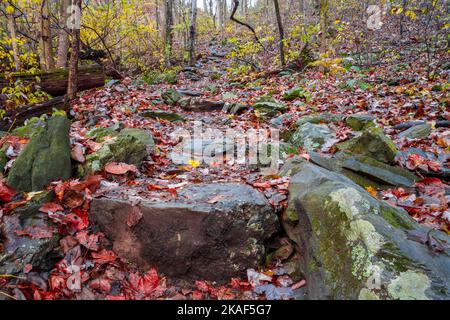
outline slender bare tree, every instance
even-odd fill
[[[60,23],[59,25],[60,29],[58,35],[58,44],[57,59],[56,68],[65,68],[67,64],[67,60],[69,44],[69,40],[67,26],[68,13],[67,12],[69,5],[70,0],[61,0],[60,7]]]
[[[274,0],[274,4],[277,22],[279,33],[279,45],[280,61],[282,66],[285,66],[286,62],[285,56],[284,45],[284,30],[282,21],[281,16],[279,2],[278,0]]]
[[[196,62],[195,49],[196,32],[197,10],[197,0],[191,0],[190,15],[190,23],[189,44],[189,61],[190,65],[194,66]]]
[[[67,95],[69,99],[75,99],[78,87],[78,66],[79,56],[80,38],[80,34],[79,23],[75,23],[72,25],[71,32],[72,37],[71,42],[71,47],[69,69],[68,80],[68,84]],[[71,4],[70,8],[74,10],[78,10],[81,15],[82,0],[71,0]],[[77,17],[80,18],[80,16]]]

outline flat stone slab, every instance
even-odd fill
[[[99,227],[113,243],[113,249],[118,255],[145,270],[152,266],[156,266],[160,272],[173,278],[187,280],[201,279],[220,282],[227,282],[233,277],[245,276],[246,269],[258,267],[264,263],[266,252],[265,244],[279,229],[279,221],[272,208],[260,192],[247,185],[229,183],[225,184],[202,184],[189,186],[178,192],[178,199],[167,202],[151,202],[142,198],[109,195],[92,200],[90,215],[91,221]]]

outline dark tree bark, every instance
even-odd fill
[[[67,94],[70,99],[75,99],[78,88],[78,79],[77,75],[78,71],[79,51],[80,41],[80,33],[79,24],[75,23],[74,24],[72,31],[71,51],[70,58],[68,79],[68,83]],[[81,8],[82,0],[71,0],[72,6],[76,6],[81,14]]]
[[[190,10],[191,10],[190,19],[190,23],[189,44],[189,62],[191,66],[195,65],[196,61],[195,50],[196,31],[197,9],[197,1],[195,0],[191,0],[191,6]]]
[[[280,37],[279,41],[280,61],[282,66],[284,67],[286,63],[284,48],[284,30],[281,17],[280,8],[278,0],[274,0],[275,11],[276,15],[278,28],[279,32],[279,37]]]
[[[165,63],[167,67],[168,67],[172,66],[170,61],[172,54],[173,32],[173,0],[166,0],[165,5]]]
[[[239,7],[239,0],[234,0],[233,8],[231,13],[230,20],[231,20],[239,24],[248,28],[253,34],[256,41],[264,48],[265,48],[261,42],[260,41],[253,27],[246,23],[238,20],[238,19],[235,18],[235,15]]]

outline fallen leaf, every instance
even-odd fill
[[[119,175],[125,174],[129,172],[136,172],[137,170],[136,166],[135,165],[131,165],[124,163],[108,163],[105,167],[105,171],[108,173]]]

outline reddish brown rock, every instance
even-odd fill
[[[93,200],[90,213],[91,220],[100,228],[113,243],[113,250],[119,255],[145,270],[152,266],[156,266],[160,272],[173,278],[188,280],[199,279],[222,282],[228,281],[231,277],[244,276],[247,268],[254,268],[264,263],[266,242],[279,230],[279,222],[271,207],[263,195],[249,186],[238,184],[202,184],[188,187],[181,191],[176,201],[170,202],[151,202],[144,199],[122,200],[108,196]]]

